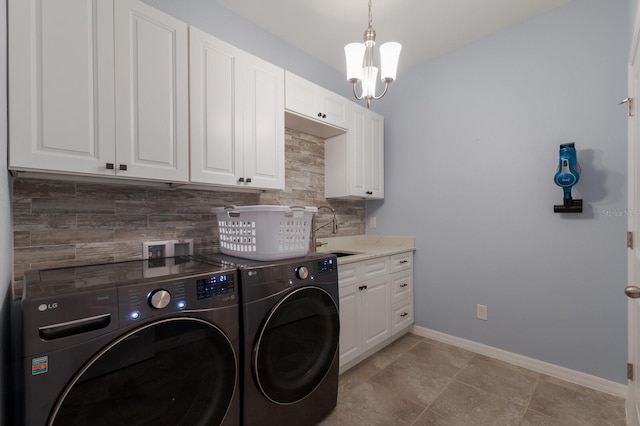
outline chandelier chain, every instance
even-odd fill
[[[369,0],[368,5],[368,26],[371,27],[372,27],[372,0]]]

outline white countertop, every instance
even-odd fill
[[[397,254],[409,251],[415,251],[415,237],[409,237],[371,235],[360,235],[354,236],[318,238],[318,242],[324,244],[316,250],[319,253],[340,252],[355,253],[354,255],[339,257],[338,264],[343,264],[361,261],[377,257]]]

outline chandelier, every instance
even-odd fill
[[[380,95],[376,95],[376,84],[378,72],[378,68],[374,66],[374,50],[376,34],[372,26],[372,0],[368,1],[368,26],[364,34],[364,43],[352,43],[348,44],[344,47],[347,67],[347,79],[352,85],[355,98],[359,100],[365,99],[368,109],[372,99],[380,99],[386,94],[389,84],[395,80],[396,76],[398,61],[402,45],[396,42],[388,42],[380,45],[381,80],[384,84],[384,89]],[[357,94],[357,84],[361,81],[361,95]]]

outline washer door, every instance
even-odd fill
[[[174,318],[152,323],[132,331],[112,343],[91,359],[71,381],[55,406],[48,424],[57,426],[86,425],[198,425],[220,424],[225,416],[236,388],[237,370],[236,358],[232,345],[222,331],[208,322],[192,318]]]
[[[254,377],[263,394],[273,402],[281,404],[292,404],[304,398],[315,390],[325,377],[331,366],[338,349],[340,329],[338,307],[329,294],[320,288],[310,287],[303,287],[288,294],[273,308],[259,332],[254,349],[253,360]]]

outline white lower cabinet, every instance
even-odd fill
[[[392,305],[391,322],[392,335],[396,335],[414,322],[413,287],[413,252],[407,252],[391,256],[390,259],[390,268],[392,272],[390,276],[391,302]]]
[[[349,368],[383,347],[393,340],[393,336],[407,329],[413,322],[413,251],[397,255],[384,256],[363,261],[339,265],[338,272],[339,280],[341,333],[339,360],[341,371]]]
[[[362,308],[363,351],[365,351],[384,341],[391,336],[389,308],[389,277],[385,274],[359,283],[358,287],[363,299]]]

